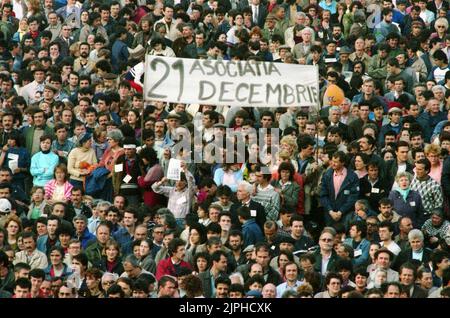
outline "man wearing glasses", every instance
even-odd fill
[[[335,271],[335,267],[336,261],[340,259],[333,248],[333,244],[334,240],[335,232],[333,228],[328,227],[323,230],[320,236],[319,241],[319,249],[314,252],[315,261],[314,268],[315,271],[321,273],[324,277],[327,273]]]

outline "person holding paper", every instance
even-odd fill
[[[181,164],[183,172],[181,172],[180,180],[176,181],[175,187],[163,185],[169,180],[165,177],[161,179],[162,180],[151,185],[154,192],[162,194],[169,198],[167,208],[172,212],[176,219],[177,223],[180,228],[184,228],[185,217],[189,213],[191,206],[192,201],[194,197],[195,189],[194,176],[188,171],[185,163]]]
[[[45,135],[40,138],[40,147],[41,151],[35,154],[31,159],[30,173],[33,177],[33,185],[36,186],[44,187],[46,183],[50,181],[53,177],[54,170],[57,165],[59,161],[58,156],[51,151],[51,146],[52,140],[51,136]]]
[[[2,151],[0,157],[0,166],[9,168],[12,173],[12,183],[18,187],[23,191],[25,191],[25,183],[26,173],[29,169],[30,161],[30,155],[28,151],[25,147],[22,147],[21,140],[22,138],[18,132],[13,132],[8,135],[7,140],[7,144],[3,146]]]

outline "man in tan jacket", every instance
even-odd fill
[[[48,265],[48,261],[47,257],[44,253],[37,250],[35,237],[33,233],[23,233],[23,243],[26,249],[15,254],[14,266],[18,263],[25,263],[30,265],[31,269],[39,268],[40,269],[45,269]]]

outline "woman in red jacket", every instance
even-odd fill
[[[146,167],[146,172],[145,176],[139,176],[137,181],[140,188],[144,189],[144,202],[147,206],[151,207],[160,204],[163,198],[160,194],[155,193],[151,188],[152,184],[160,180],[164,176],[164,172],[162,168],[159,163],[155,149],[145,147],[140,153],[140,156]]]

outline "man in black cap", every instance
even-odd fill
[[[353,63],[349,60],[349,56],[352,52],[352,51],[349,47],[345,46],[343,47],[341,47],[339,53],[339,62],[341,63],[342,67],[342,72],[353,72]]]
[[[104,84],[104,93],[112,92],[116,92],[118,88],[117,85],[117,75],[112,73],[107,73],[103,76]]]

